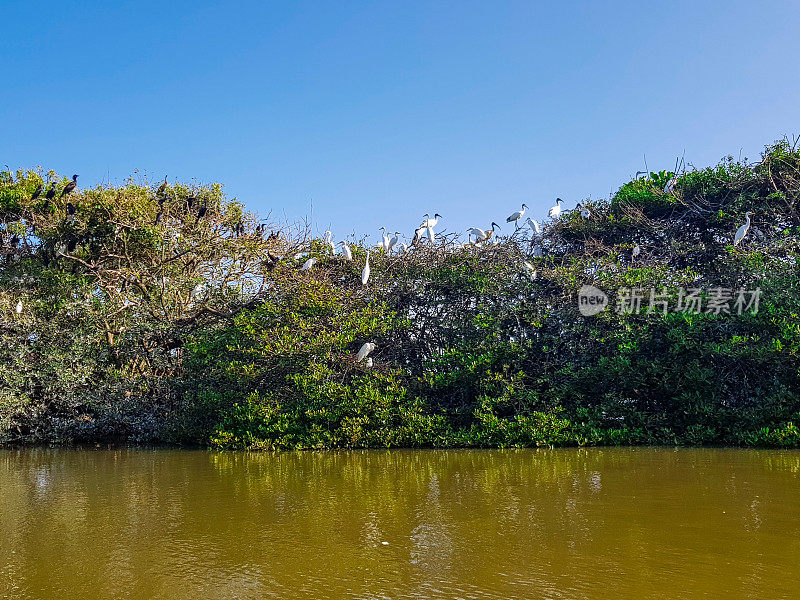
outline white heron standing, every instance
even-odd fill
[[[740,226],[737,230],[734,237],[733,244],[735,246],[739,244],[747,234],[750,228],[751,224],[751,218],[752,212],[748,211],[745,216],[746,218],[746,223]]]
[[[394,232],[394,234],[392,238],[391,238],[387,247],[387,253],[390,253],[397,243],[398,243],[399,239],[400,232]]]
[[[368,249],[366,257],[365,265],[362,271],[362,275],[361,279],[362,283],[362,286],[366,286],[369,279],[370,273],[369,258],[370,252]]]
[[[345,239],[340,242],[340,245],[342,245],[342,254],[346,260],[351,261],[352,261],[352,253],[350,248]]]
[[[558,197],[554,206],[550,208],[548,215],[553,218],[556,219],[560,217],[562,209],[561,210],[561,205],[564,201]]]
[[[375,350],[376,344],[372,342],[365,342],[361,347],[359,351],[356,356],[356,363],[363,361],[371,352]]]
[[[389,248],[389,245],[390,241],[388,236],[386,233],[386,229],[385,227],[381,227],[382,235],[382,240],[381,244],[380,244],[384,251],[384,252],[388,252]]]
[[[311,269],[316,262],[317,258],[311,257],[305,261],[302,267],[301,266],[301,271],[306,271]]]
[[[520,210],[515,212],[508,216],[506,220],[508,223],[515,222],[515,228],[518,228],[518,222],[524,215],[528,207],[524,202]]]
[[[325,242],[331,249],[333,255],[335,255],[336,247],[336,246],[332,240],[332,235],[331,231],[326,231],[324,232],[325,236]]]
[[[526,219],[526,222],[534,233],[537,235],[541,235],[541,228],[539,224],[536,220],[532,220],[530,217]]]

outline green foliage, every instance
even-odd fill
[[[584,202],[589,219],[574,211],[547,226],[536,240],[525,229],[478,246],[420,245],[401,256],[372,251],[369,286],[359,280],[367,248],[353,243],[353,263],[334,256],[320,240],[294,239],[284,233],[262,237],[256,218],[225,198],[219,185],[193,188],[174,183],[159,200],[155,187],[131,182],[122,187],[78,191],[69,197],[77,212],[68,216],[64,201],[46,203],[29,197],[42,181],[67,182],[51,173],[21,172],[0,176],[0,232],[4,238],[0,270],[0,372],[0,442],[145,441],[208,445],[222,449],[291,449],[409,447],[496,447],[605,444],[723,444],[800,448],[800,237],[800,152],[783,141],[769,147],[758,164],[726,159],[719,166],[677,174],[662,170],[625,184],[609,201]],[[648,290],[667,288],[673,308],[678,287],[762,290],[757,314],[647,312]],[[588,318],[577,313],[575,293],[584,283],[601,287],[618,300],[624,287],[644,290],[643,307],[629,315],[610,311]],[[748,237],[734,248],[731,237],[747,211],[755,212]],[[374,342],[373,365],[354,361],[360,346]],[[298,268],[308,255],[318,260],[308,272]],[[188,198],[209,208],[202,220]],[[20,298],[26,307],[18,316],[13,307]],[[12,251],[9,241],[14,234],[21,240]]]

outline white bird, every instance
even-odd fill
[[[527,261],[523,261],[523,265],[528,272],[532,279],[537,279],[538,275],[538,273],[536,270],[535,266],[533,264],[526,260]]]
[[[362,276],[361,280],[362,282],[362,286],[366,286],[369,279],[370,274],[369,257],[369,249],[367,252],[365,265],[362,271]]]
[[[17,304],[16,305],[15,310],[16,314],[21,314],[21,313],[23,309],[23,305],[22,300],[19,300]]]
[[[640,255],[641,253],[641,248],[639,244],[636,244],[632,251],[632,257],[636,257]]]
[[[737,230],[735,234],[733,244],[734,246],[738,245],[747,234],[751,225],[751,220],[750,218],[753,213],[749,211],[745,214],[746,218],[746,223],[740,226]]]
[[[345,240],[344,240],[339,243],[342,245],[342,253],[345,259],[349,261],[352,261],[352,254],[351,250],[349,246]]]
[[[518,227],[518,221],[524,216],[525,212],[528,207],[524,202],[520,210],[515,212],[508,216],[506,220],[509,223],[514,222],[516,227]]]
[[[548,215],[556,220],[560,216],[561,212],[561,203],[563,203],[563,199],[557,198],[554,206],[550,208]]]
[[[329,231],[325,231],[325,242],[331,249],[333,255],[335,255],[336,246],[332,240],[332,233]]]
[[[294,260],[299,260],[306,256],[307,253],[303,252],[299,252],[294,255]]]
[[[368,354],[372,352],[376,348],[376,344],[372,342],[365,342],[361,347],[359,351],[356,356],[356,363],[360,362],[366,358],[367,358]]]
[[[415,230],[415,234],[413,239],[412,240],[411,245],[413,246],[417,244],[420,240],[421,236],[424,232],[426,228],[427,227],[421,226]]]
[[[428,237],[431,243],[434,244],[435,242],[435,234],[432,227],[428,226],[426,229]]]
[[[588,208],[584,207],[580,202],[577,206],[578,209],[579,207],[580,213],[582,218],[587,219],[591,216],[591,214]]]
[[[387,249],[387,253],[390,253],[397,243],[398,243],[399,239],[400,232],[394,232],[394,235],[389,242]]]
[[[368,368],[372,368],[373,366],[373,361],[372,357],[368,357],[366,360],[365,365]]]
[[[476,240],[475,241],[476,244],[485,241],[487,241],[491,238],[495,231],[499,226],[494,222],[492,222],[492,228],[485,231],[479,228],[475,227],[468,230],[468,236],[475,236]]]
[[[305,261],[302,267],[301,266],[301,271],[306,271],[312,268],[314,264],[315,264],[317,259],[313,257],[311,257]]]
[[[384,252],[388,252],[389,248],[389,245],[390,241],[388,236],[387,236],[385,227],[381,227],[382,233],[382,238],[381,247],[383,248]]]
[[[429,213],[426,213],[420,226],[420,227],[431,228],[437,225],[438,221],[441,217],[441,215],[437,213],[435,215],[431,220]]]
[[[406,252],[408,248],[407,244],[401,242],[397,244],[398,250],[398,254],[402,254]]]
[[[537,221],[527,217],[526,222],[536,235],[540,235],[541,233],[541,228],[538,222]]]

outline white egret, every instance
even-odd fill
[[[591,214],[588,208],[579,203],[576,208],[580,209],[580,214],[582,218],[587,219],[591,216]]]
[[[751,220],[750,218],[753,213],[749,211],[745,215],[746,219],[746,223],[740,226],[737,230],[734,237],[733,244],[734,246],[738,245],[747,234],[750,228],[751,224]]]
[[[365,365],[368,368],[372,368],[373,366],[373,361],[372,357],[368,357],[366,360]]]
[[[528,207],[524,202],[520,210],[515,212],[508,216],[506,220],[509,223],[514,222],[517,229],[518,227],[518,221],[524,216],[525,212]]]
[[[325,236],[325,242],[331,249],[333,255],[335,255],[336,246],[332,240],[332,235],[331,231],[326,231],[324,232]]]
[[[382,235],[382,239],[381,246],[384,251],[388,253],[390,241],[389,238],[386,233],[386,229],[385,227],[381,227]]]
[[[408,248],[408,245],[402,242],[401,242],[397,244],[398,250],[398,254],[402,254],[406,252]]]
[[[537,235],[541,235],[541,228],[538,222],[537,221],[527,217],[526,222],[534,233]]]
[[[352,254],[351,250],[349,246],[345,240],[344,240],[339,243],[342,245],[342,254],[346,260],[351,261],[352,261]]]
[[[299,252],[294,255],[294,260],[299,260],[305,257],[307,253],[303,252]]]
[[[19,300],[17,304],[16,305],[15,310],[16,314],[21,314],[21,313],[23,309],[23,305],[22,300]]]
[[[426,229],[428,237],[431,243],[434,244],[435,242],[435,234],[432,227],[427,227]]]
[[[561,205],[564,201],[558,197],[554,206],[550,208],[548,215],[555,219],[559,218],[561,213]]]
[[[370,254],[369,250],[367,252],[365,265],[362,271],[362,276],[361,280],[362,282],[362,286],[366,286],[370,276],[369,255]]]
[[[400,232],[394,232],[394,235],[389,242],[389,243],[387,247],[387,253],[390,253],[397,243],[398,243],[399,239]]]
[[[523,261],[523,265],[527,271],[530,277],[534,280],[538,278],[538,273],[536,270],[535,266],[531,263],[528,260]]]
[[[365,342],[361,347],[359,351],[356,356],[356,363],[360,362],[366,358],[367,358],[368,354],[375,350],[376,344],[372,342]]]
[[[305,261],[302,267],[301,266],[301,271],[306,271],[311,269],[316,262],[317,258],[311,257]]]

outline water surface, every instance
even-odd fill
[[[800,598],[800,452],[781,451],[634,449],[508,451],[404,451],[282,454],[221,454],[196,451],[138,450],[90,451],[0,450],[0,598],[75,599],[400,598]]]

